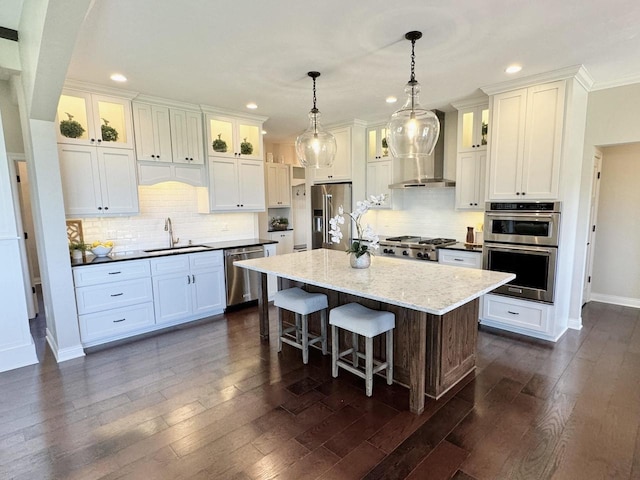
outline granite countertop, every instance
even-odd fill
[[[516,278],[514,274],[442,265],[435,262],[410,262],[400,259],[377,256],[372,258],[371,266],[367,269],[354,269],[350,267],[349,258],[344,252],[326,249],[318,249],[309,251],[234,262],[237,266],[347,293],[437,315],[442,315]]]
[[[482,253],[483,249],[482,245],[475,244],[473,245],[468,245],[462,242],[458,242],[454,244],[446,246],[438,246],[437,248],[441,249],[445,249],[465,251],[473,252]]]
[[[278,243],[278,242],[269,239],[265,239],[253,238],[255,239],[234,240],[215,242],[201,243],[196,245],[205,245],[209,250],[201,250],[197,252],[186,250],[181,250],[157,252],[146,252],[142,250],[112,253],[108,256],[104,257],[97,257],[89,253],[81,260],[71,260],[71,267],[109,263],[121,261],[156,258],[166,256],[185,254],[244,247],[255,246]]]

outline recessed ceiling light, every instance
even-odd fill
[[[393,96],[390,96],[386,98],[386,103],[387,103],[391,104],[396,102],[397,100],[397,98]]]
[[[522,66],[515,64],[508,66],[505,70],[506,73],[511,74],[517,73],[521,71],[522,70]]]
[[[262,132],[261,132],[264,136],[265,134],[266,136],[267,132],[266,130],[262,130]]]
[[[123,74],[117,73],[115,73],[110,76],[111,80],[118,82],[126,82],[127,80],[127,79]]]
[[[246,108],[251,109],[257,109],[258,107],[256,103],[252,102],[251,102],[246,105]]]

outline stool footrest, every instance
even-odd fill
[[[337,360],[336,362],[338,366],[362,378],[366,379],[366,374],[364,370],[355,367],[350,363],[345,362],[341,360]],[[381,362],[373,362],[377,364],[377,366],[373,368],[372,373],[375,374],[381,371],[386,369],[388,365],[387,362],[379,363]]]

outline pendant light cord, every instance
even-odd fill
[[[316,100],[317,102],[316,93],[316,79],[319,74],[315,75],[309,75],[312,77],[313,85],[313,107],[311,111],[312,114],[314,114],[313,118],[314,130],[314,136],[318,137],[317,136],[317,116],[318,110],[316,106]]]
[[[411,86],[411,114],[413,118],[414,114],[414,104],[415,92],[414,90],[416,82],[415,77],[415,44],[416,40],[412,38],[411,42],[412,46],[411,53],[411,75],[409,83]]]

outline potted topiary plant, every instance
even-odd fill
[[[388,156],[388,145],[386,137],[383,137],[381,143],[383,150],[383,156]]]
[[[69,242],[69,251],[71,256],[73,260],[82,260],[86,251],[91,247],[89,245],[81,242]]]
[[[113,142],[117,141],[118,137],[118,133],[116,129],[110,126],[108,119],[102,118],[105,124],[101,126],[101,130],[102,136],[103,141]]]
[[[219,152],[227,152],[227,145],[225,141],[221,139],[221,134],[218,134],[218,138],[213,141],[212,146],[214,151]]]
[[[241,144],[241,154],[250,155],[253,151],[253,147],[251,143],[247,141],[246,136]]]
[[[81,137],[85,130],[79,122],[73,120],[73,115],[65,112],[69,119],[60,121],[60,131],[62,135],[68,138],[77,138]]]

